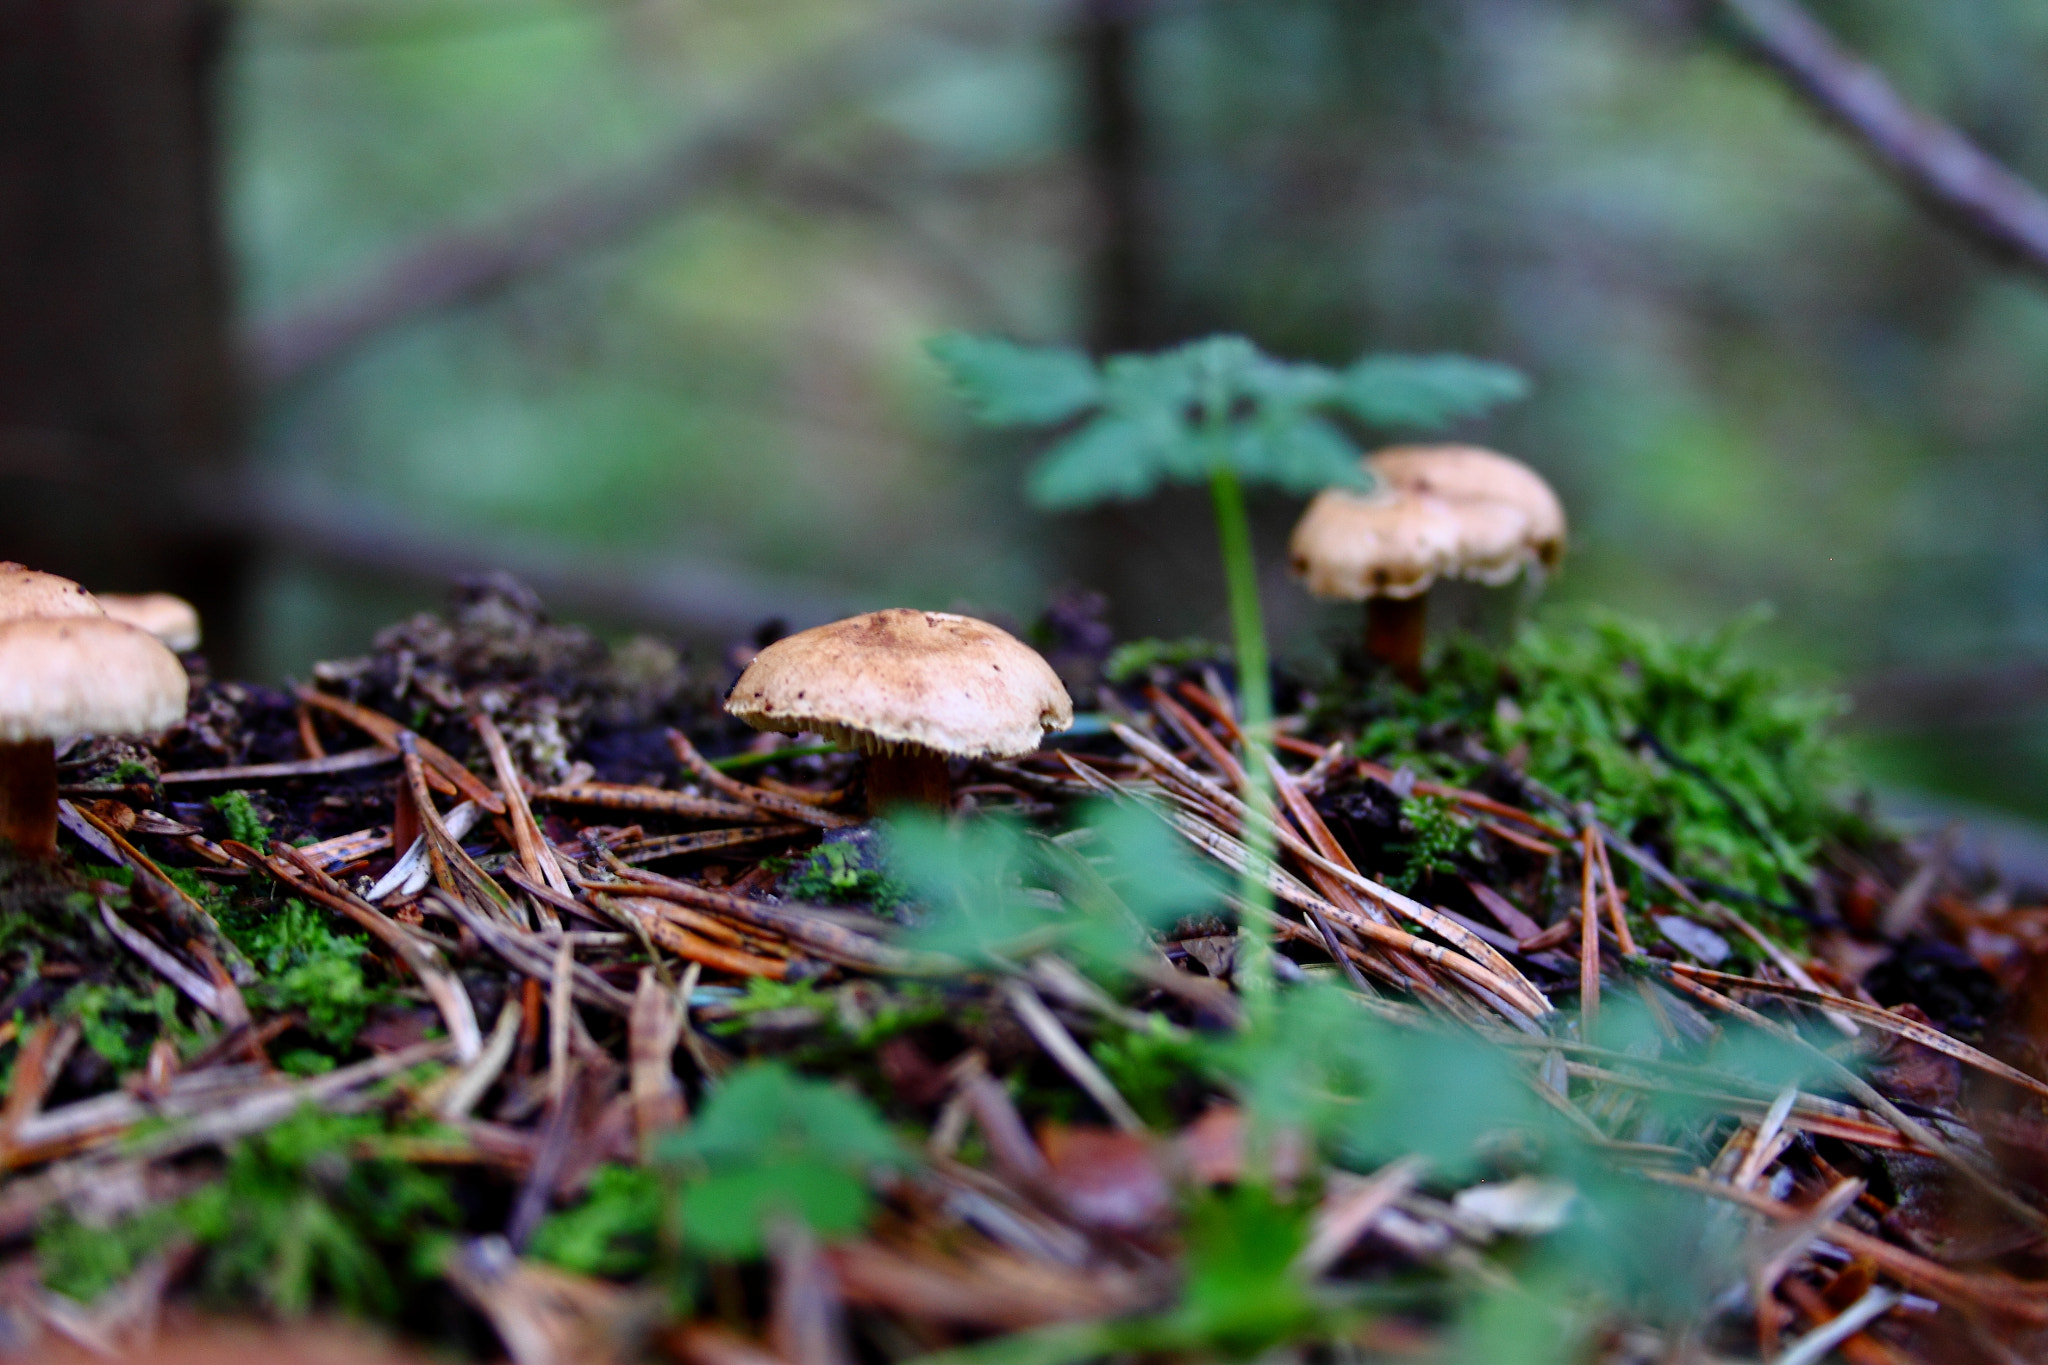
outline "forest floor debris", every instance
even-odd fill
[[[1324,1348],[1358,1359],[2007,1361],[2048,1355],[2048,901],[1891,840],[1840,793],[1824,730],[1832,703],[1741,663],[1730,637],[1678,642],[1613,620],[1529,633],[1502,652],[1453,641],[1419,694],[1378,681],[1282,679],[1268,912],[1235,899],[1255,845],[1234,691],[1213,651],[1128,648],[1050,640],[1088,720],[1022,761],[955,765],[955,815],[866,825],[853,755],[740,728],[718,710],[719,684],[648,640],[608,647],[494,580],[287,691],[197,677],[189,719],[154,744],[89,742],[62,756],[66,843],[56,866],[1,866],[0,1353],[199,1350],[195,1307],[288,1323],[353,1315],[446,1353],[535,1364],[662,1359],[705,1365],[1227,1358]],[[264,1350],[268,1359],[392,1359],[324,1328]]]

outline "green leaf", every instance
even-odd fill
[[[1084,845],[1088,859],[1035,838],[1014,822],[991,818],[964,825],[916,815],[891,820],[885,835],[892,870],[916,891],[924,917],[915,942],[923,950],[1002,968],[1049,949],[1068,951],[1083,965],[1115,976],[1142,945],[1145,931],[1214,909],[1217,887],[1158,815],[1143,807],[1098,801],[1083,809],[1081,826],[1093,832]]]
[[[627,1278],[644,1272],[653,1261],[673,1193],[659,1174],[644,1167],[604,1164],[595,1169],[586,1198],[577,1205],[550,1215],[535,1230],[530,1249],[533,1256],[582,1274]]]
[[[1163,482],[1204,483],[1219,469],[1231,469],[1244,481],[1306,494],[1330,487],[1369,488],[1355,445],[1328,417],[1341,412],[1374,427],[1435,427],[1523,395],[1527,384],[1507,367],[1455,357],[1367,357],[1344,371],[1266,356],[1242,336],[1214,336],[1158,353],[1113,356],[1097,367],[1079,352],[953,334],[930,344],[979,420],[996,425],[1047,425],[1095,412],[1093,420],[1052,447],[1033,472],[1027,488],[1033,503],[1053,511],[1148,496]]]
[[[1524,397],[1530,389],[1525,378],[1511,367],[1449,355],[1418,357],[1387,355],[1363,357],[1344,373],[1338,393],[1348,412],[1371,427],[1432,429]]]
[[[832,1239],[856,1234],[866,1223],[873,1203],[864,1179],[844,1167],[819,1158],[792,1157],[768,1160],[734,1171],[713,1174],[691,1183],[683,1199],[684,1239],[714,1256],[745,1257],[759,1254],[778,1220],[798,1219],[821,1237]]]
[[[1095,365],[1085,354],[1068,348],[1023,346],[1001,339],[949,333],[930,340],[928,350],[946,371],[955,388],[976,418],[989,425],[1052,425],[1078,415],[1099,402],[1101,385]]]
[[[1016,954],[1053,946],[1059,936],[1042,907],[1033,904],[1024,889],[1024,877],[1034,859],[1030,838],[1016,821],[995,817],[960,825],[921,813],[888,820],[883,834],[890,868],[914,893],[924,916],[914,938],[917,948],[979,963],[1011,963]]]
[[[1104,874],[1126,906],[1149,928],[1165,928],[1181,919],[1211,911],[1220,889],[1209,864],[1195,857],[1187,844],[1156,811],[1142,805],[1097,800],[1084,809],[1084,823],[1098,833]]]
[[[683,1194],[684,1238],[718,1256],[758,1255],[778,1219],[795,1218],[828,1237],[850,1234],[864,1225],[871,1206],[866,1180],[875,1167],[906,1165],[908,1157],[873,1107],[858,1094],[800,1076],[780,1062],[755,1062],[732,1072],[713,1094],[692,1128],[665,1139],[659,1151],[663,1162],[694,1165]]]
[[[1331,486],[1369,492],[1373,482],[1361,467],[1358,450],[1334,425],[1317,416],[1295,413],[1274,413],[1256,422],[1243,424],[1232,436],[1232,465],[1245,481],[1265,484],[1301,495],[1311,495]]]
[[[1501,1051],[1476,1041],[1421,1029],[1399,1029],[1363,1012],[1343,991],[1319,984],[1290,990],[1271,1008],[1260,1012],[1246,1031],[1218,1047],[1216,1062],[1233,1082],[1260,1134],[1299,1128],[1319,1137],[1349,1163],[1368,1169],[1396,1156],[1417,1152],[1453,1177],[1473,1167],[1481,1139],[1504,1130],[1539,1128],[1547,1118]]]
[[[780,1062],[757,1062],[732,1072],[713,1094],[694,1125],[668,1139],[664,1156],[699,1159],[713,1166],[755,1159],[768,1152],[798,1152],[858,1167],[902,1162],[903,1152],[875,1109],[861,1096],[832,1084],[803,1077]]]
[[[1269,1189],[1246,1184],[1228,1193],[1211,1195],[1196,1204],[1188,1216],[1187,1282],[1177,1320],[1191,1337],[1214,1345],[1242,1358],[1250,1358],[1295,1333],[1315,1318],[1318,1309],[1293,1265],[1306,1240],[1306,1219],[1302,1209],[1276,1201]]]
[[[1027,495],[1034,505],[1049,511],[1080,509],[1104,502],[1137,500],[1153,492],[1164,476],[1168,462],[1165,457],[1180,439],[1179,433],[1153,423],[1122,416],[1099,417],[1053,447],[1032,471],[1027,483]]]

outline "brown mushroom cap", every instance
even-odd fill
[[[1317,495],[1296,527],[1290,546],[1293,568],[1314,596],[1350,600],[1378,597],[1409,598],[1426,591],[1437,577],[1467,577],[1492,585],[1505,584],[1532,563],[1552,567],[1561,559],[1565,543],[1565,519],[1561,505],[1542,478],[1520,462],[1475,446],[1392,447],[1367,457],[1364,463],[1380,484],[1373,493],[1361,495],[1333,489]]]
[[[912,747],[958,757],[1015,757],[1037,749],[1045,732],[1068,729],[1073,719],[1072,703],[1058,677],[1041,656],[1005,631],[976,619],[945,613],[890,608],[810,629],[771,644],[757,655],[731,690],[725,710],[755,729],[792,733],[809,730],[868,753]]]
[[[1514,564],[1499,581],[1505,581],[1533,557],[1547,567],[1554,567],[1563,557],[1568,526],[1562,505],[1546,481],[1524,463],[1491,450],[1470,446],[1440,445],[1391,447],[1372,454],[1366,463],[1376,476],[1400,491],[1437,497],[1458,506],[1475,524],[1475,553],[1484,556],[1486,545],[1509,539],[1496,530],[1490,538],[1486,522],[1490,516],[1496,524],[1510,516],[1521,519],[1512,536]],[[1468,575],[1492,581],[1467,569]]]
[[[0,740],[11,743],[85,735],[136,734],[163,730],[185,716],[189,680],[177,657],[146,631],[101,617],[23,619],[0,623]]]
[[[14,562],[0,562],[0,621],[36,618],[79,617],[99,617],[106,614],[99,602],[79,584],[59,576],[30,569]]]
[[[167,593],[133,594],[97,594],[99,602],[108,617],[147,631],[175,652],[183,653],[197,648],[202,637],[200,619],[195,607],[183,598]]]

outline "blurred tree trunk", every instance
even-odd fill
[[[1079,0],[1073,47],[1082,123],[1084,172],[1091,210],[1086,273],[1088,346],[1099,355],[1150,349],[1184,338],[1167,335],[1160,281],[1163,253],[1142,82],[1142,51],[1150,0]],[[1081,515],[1069,524],[1064,559],[1074,580],[1106,593],[1119,636],[1190,633],[1206,627],[1221,596],[1204,590],[1215,575],[1205,496],[1170,490],[1139,505],[1117,504]]]
[[[1089,345],[1099,353],[1135,350],[1151,345],[1154,312],[1151,270],[1155,244],[1150,241],[1141,100],[1138,82],[1139,7],[1126,0],[1084,0],[1076,43],[1085,118],[1086,164],[1095,221],[1089,272]]]
[[[210,655],[222,669],[234,663],[252,556],[248,540],[203,509],[227,495],[238,452],[234,367],[219,199],[215,91],[228,11],[218,0],[0,0],[0,556],[65,574],[99,590],[171,590],[191,598],[203,612]]]

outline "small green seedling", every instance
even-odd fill
[[[1428,429],[1522,396],[1526,382],[1509,368],[1459,357],[1368,356],[1341,370],[1268,357],[1242,337],[1215,336],[1155,354],[1115,356],[1098,363],[1079,351],[950,333],[930,346],[976,417],[987,425],[1046,427],[1080,422],[1049,451],[1029,477],[1029,497],[1046,510],[1076,510],[1109,501],[1142,498],[1166,482],[1209,485],[1225,573],[1248,750],[1249,802],[1260,815],[1271,808],[1266,760],[1272,716],[1268,660],[1244,488],[1253,483],[1307,496],[1328,487],[1370,488],[1358,449],[1339,421],[1375,428]],[[1239,891],[1255,922],[1270,901],[1263,873],[1272,837],[1266,820],[1255,818],[1247,834],[1253,852]],[[1264,959],[1252,953],[1250,985]]]
[[[918,947],[978,965],[1013,967],[1040,953],[1061,950],[1103,977],[1117,978],[1147,945],[1146,933],[1214,909],[1217,888],[1183,843],[1156,813],[1140,805],[1102,801],[1085,808],[1076,827],[1077,847],[1038,838],[1014,822],[998,818],[957,825],[920,812],[890,819],[885,831],[891,869],[916,894],[924,918],[916,937]]]
[[[736,1070],[719,1086],[692,1127],[663,1140],[661,1161],[684,1168],[683,1221],[686,1241],[711,1255],[740,1258],[760,1255],[779,1220],[796,1219],[824,1238],[850,1235],[865,1226],[873,1204],[867,1183],[875,1169],[907,1165],[908,1157],[873,1107],[859,1094],[801,1076],[779,1062],[757,1062]]]

